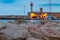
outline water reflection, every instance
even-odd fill
[[[11,22],[15,22],[15,20],[0,20],[0,22],[4,22],[5,23],[10,21]],[[24,20],[22,21],[33,22],[38,22],[40,20]]]
[[[16,20],[0,20],[0,22],[4,22],[5,23],[9,21],[14,22]]]
[[[32,22],[39,22],[39,20],[29,20]]]

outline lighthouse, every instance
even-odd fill
[[[31,13],[33,9],[33,3],[32,2],[30,3],[31,9]]]

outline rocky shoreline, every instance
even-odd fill
[[[50,20],[48,21],[48,20],[43,20],[39,22],[33,23],[33,22],[24,22],[24,23],[16,24],[16,22],[13,22],[13,23],[7,22],[7,23],[2,23],[2,22],[0,22],[0,40],[43,40],[43,38],[39,38],[39,37],[37,38],[37,35],[41,33],[40,31],[42,29],[42,31],[46,33],[45,31],[47,30],[44,30],[45,28],[48,28],[54,30],[54,32],[55,32],[60,35],[60,21],[56,21],[56,22],[51,21]],[[34,35],[34,36],[36,36],[36,37],[33,37],[33,35],[32,34],[35,34],[37,32],[38,34]],[[31,33],[28,30],[31,30]],[[44,24],[41,23],[44,22]],[[46,38],[45,36],[44,38]],[[41,35],[38,35],[41,36]],[[40,28],[42,28],[40,29]],[[31,33],[33,33],[31,34]],[[35,31],[35,32],[34,31]],[[47,39],[46,39],[47,40]],[[50,39],[51,40],[51,39]],[[55,39],[54,39],[55,40]],[[57,40],[58,40],[58,39]]]

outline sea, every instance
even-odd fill
[[[16,20],[0,20],[0,22],[4,22],[5,23],[9,21],[14,22]],[[40,20],[25,20],[29,22],[29,21],[34,22],[38,22]]]
[[[0,22],[6,23],[10,21],[11,22],[15,22],[17,20],[0,20]],[[29,22],[30,21],[30,22],[34,22],[35,23],[40,21],[41,20],[25,20]],[[60,20],[52,20],[50,21],[56,22],[60,22]]]
[[[5,23],[9,21],[14,22],[16,20],[0,20],[0,22],[4,22]]]

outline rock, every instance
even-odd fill
[[[7,37],[3,35],[0,35],[0,40],[7,40]]]
[[[6,29],[6,25],[4,23],[0,22],[0,30],[5,29]]]
[[[4,35],[4,33],[0,31],[0,36],[3,35]]]
[[[33,37],[39,39],[45,40],[48,39],[45,35],[45,34],[40,31],[41,32],[37,32],[33,30],[28,30],[29,32],[32,36]]]
[[[26,40],[40,40],[42,39],[38,39],[31,37],[33,38],[29,38]]]
[[[13,40],[26,40],[28,38],[17,38],[15,39],[10,39]]]
[[[2,26],[0,29],[1,30],[3,30],[7,28],[6,26]]]
[[[26,38],[32,37],[32,35],[27,31],[29,30],[24,30],[24,34]]]

